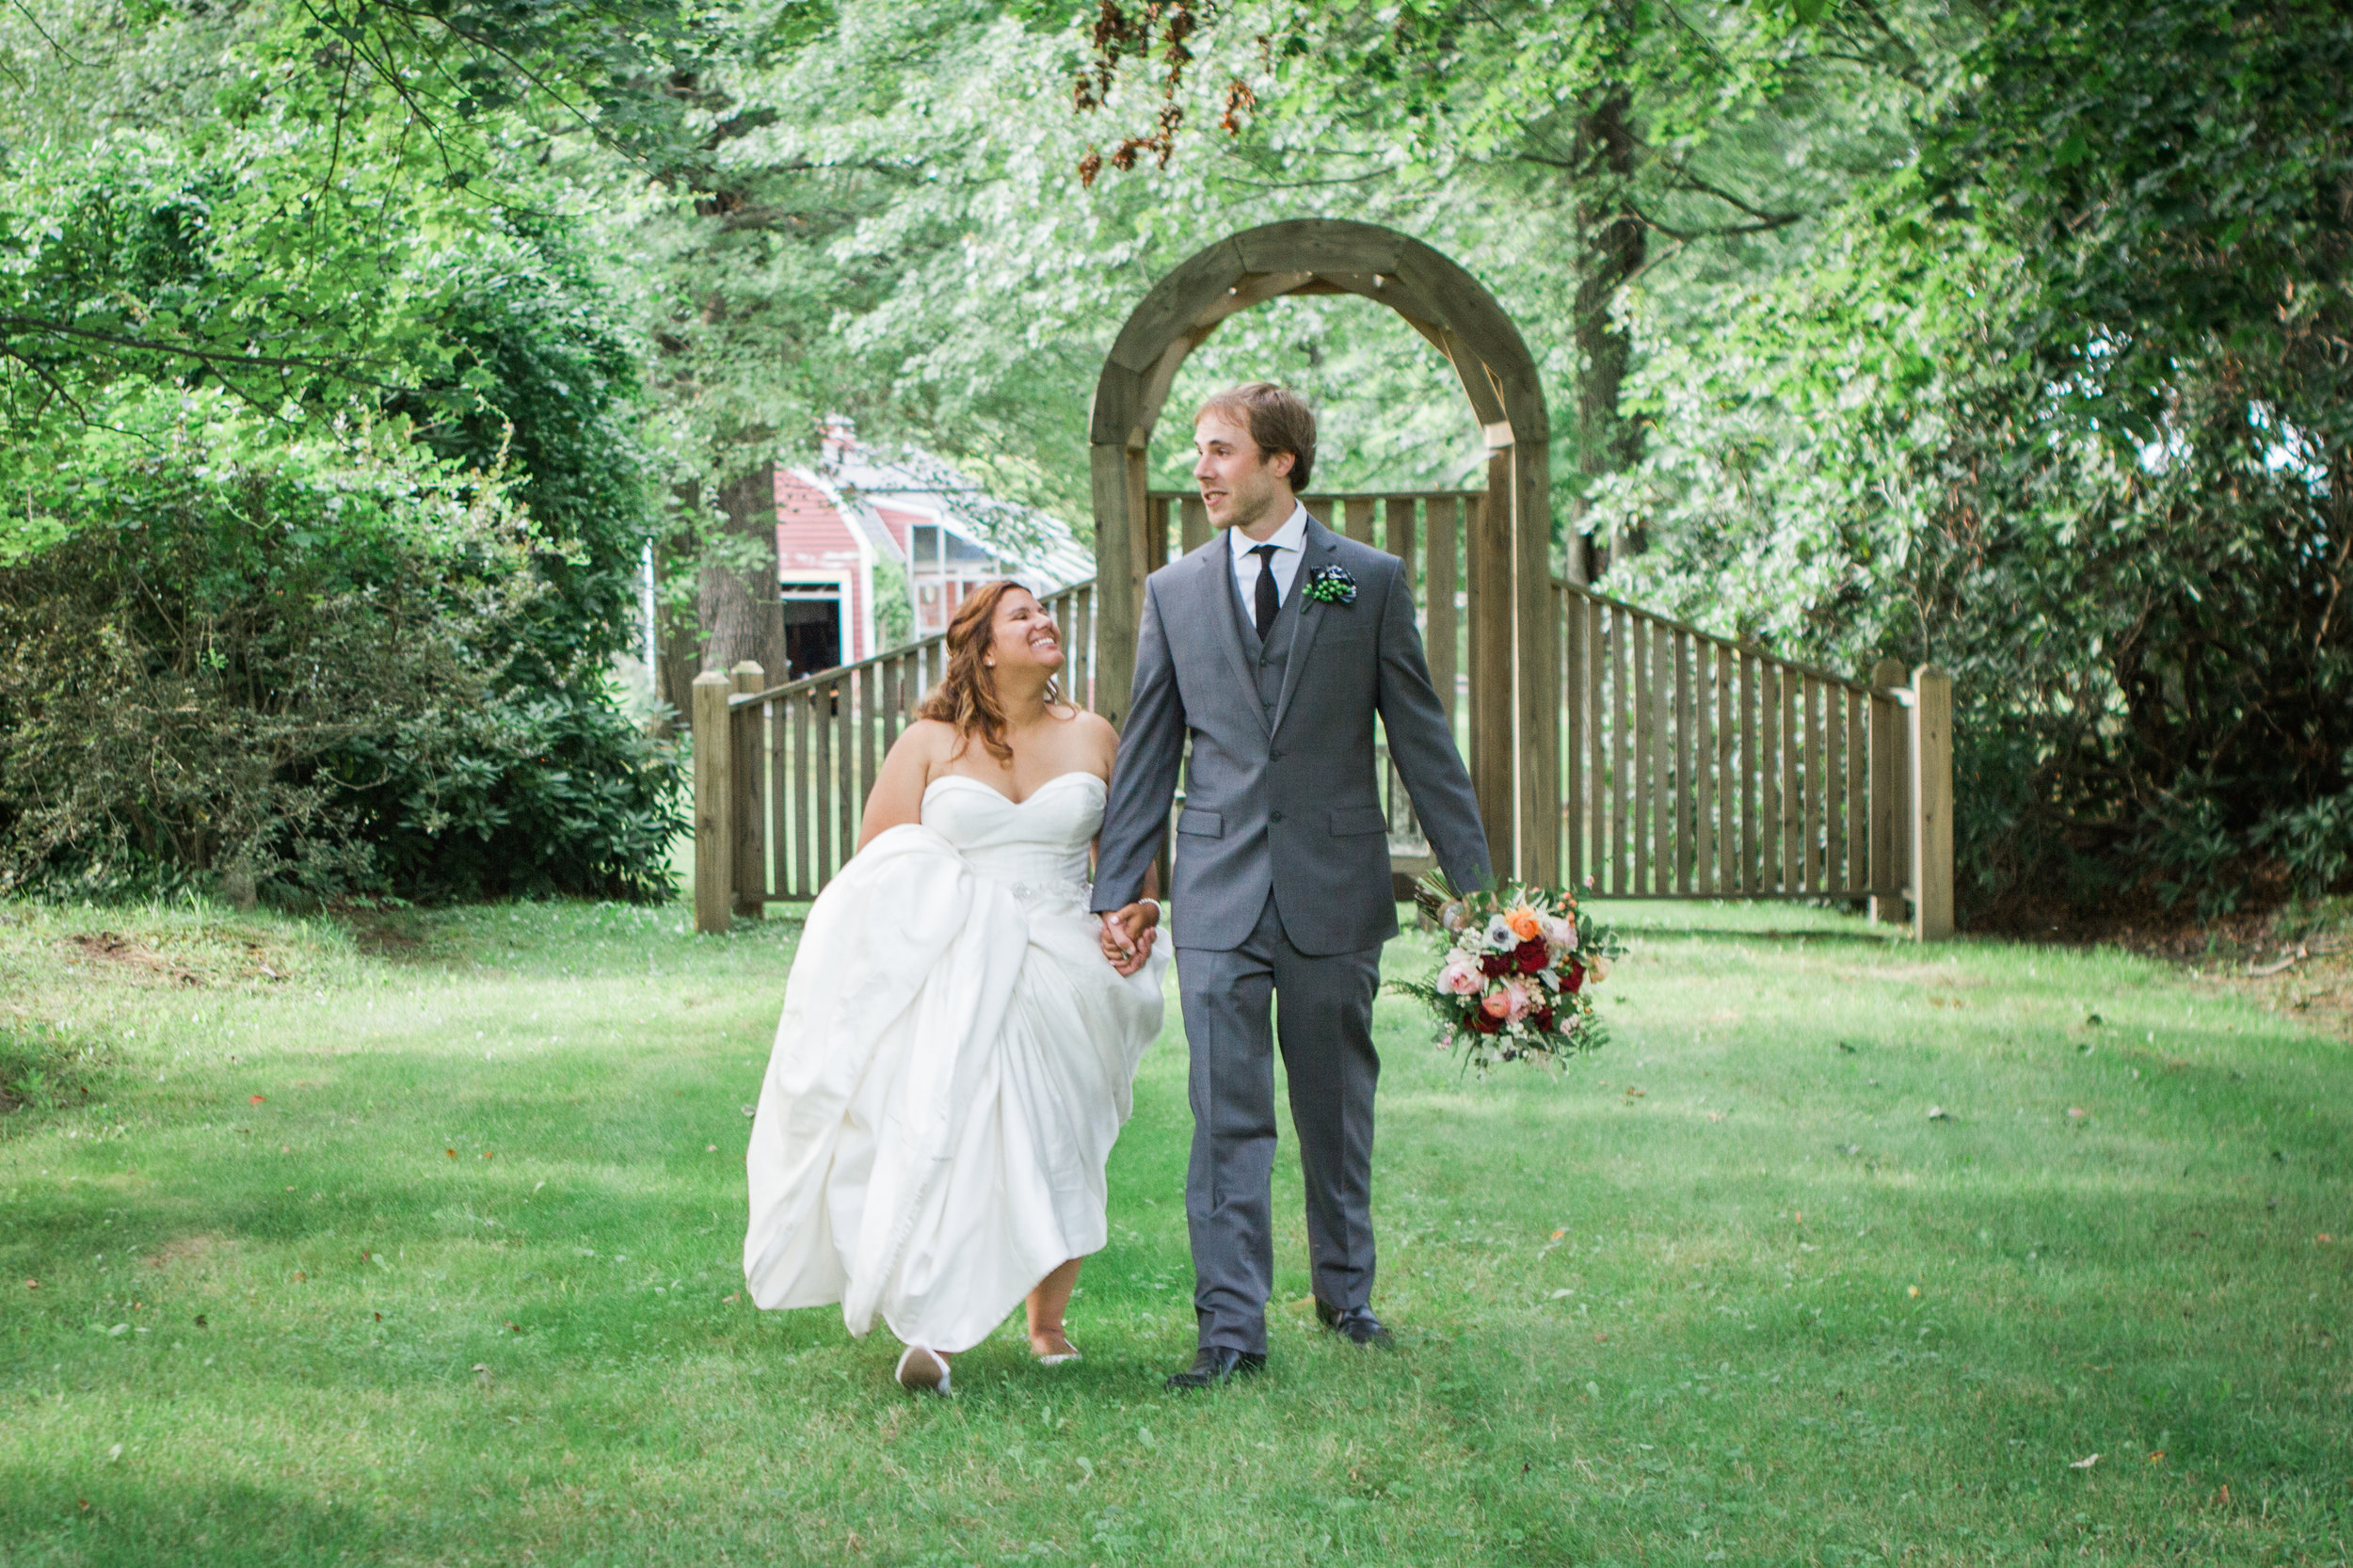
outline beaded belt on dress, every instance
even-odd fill
[[[1092,883],[1080,878],[1048,878],[1040,880],[1018,880],[1001,884],[1017,902],[1027,904],[1042,902],[1050,898],[1074,898],[1083,905],[1092,901]]]

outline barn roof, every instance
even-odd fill
[[[858,440],[847,420],[830,422],[823,441],[820,461],[808,477],[842,502],[879,552],[903,561],[906,556],[877,512],[878,504],[898,512],[920,513],[955,535],[985,548],[1032,586],[1061,587],[1094,575],[1093,552],[1079,541],[1068,525],[1049,513],[994,496],[948,461],[919,448],[902,447],[885,455]]]

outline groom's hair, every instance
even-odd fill
[[[1275,384],[1261,381],[1240,385],[1211,395],[1196,412],[1195,421],[1213,410],[1243,423],[1264,459],[1288,451],[1295,459],[1287,480],[1294,495],[1305,491],[1311,476],[1316,448],[1316,419],[1304,398]]]

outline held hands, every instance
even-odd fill
[[[1145,964],[1156,937],[1161,910],[1156,901],[1144,900],[1101,914],[1100,948],[1106,959],[1122,977],[1132,976]]]

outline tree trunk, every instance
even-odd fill
[[[1579,136],[1593,189],[1592,200],[1579,205],[1577,223],[1586,243],[1576,309],[1576,337],[1580,355],[1576,456],[1579,472],[1589,481],[1630,469],[1641,456],[1641,426],[1619,412],[1620,392],[1632,358],[1630,336],[1610,318],[1609,308],[1614,295],[1642,265],[1647,256],[1647,229],[1625,197],[1635,165],[1636,144],[1625,121],[1631,95],[1616,88],[1579,122]],[[1640,552],[1641,541],[1638,536],[1588,542],[1590,578],[1601,575],[1610,557]]]
[[[695,607],[671,604],[658,587],[656,621],[657,629],[656,696],[669,712],[656,732],[672,734],[691,714],[693,678],[702,669],[701,638]],[[692,563],[658,558],[657,571],[665,576]]]
[[[764,461],[723,487],[718,497],[725,520],[704,552],[699,579],[698,617],[703,638],[701,668],[725,672],[744,659],[757,660],[769,674],[781,678],[784,649],[777,582],[776,481],[773,462]]]
[[[669,735],[684,726],[691,712],[691,682],[702,666],[702,640],[696,606],[677,597],[672,588],[697,576],[691,533],[686,539],[673,532],[655,551],[656,654],[654,674],[655,696],[668,712],[655,732]],[[689,483],[674,486],[672,494],[680,514],[691,519],[699,513],[700,488]]]

